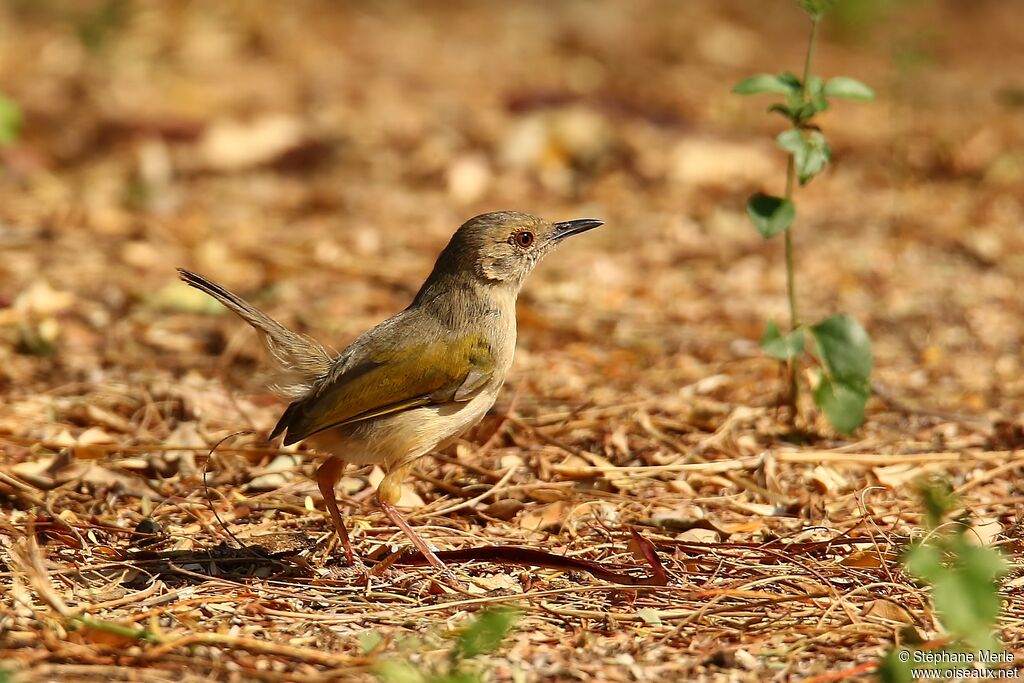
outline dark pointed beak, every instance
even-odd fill
[[[604,224],[603,221],[595,219],[578,219],[568,221],[553,223],[554,231],[553,240],[557,242],[569,237],[598,227]]]

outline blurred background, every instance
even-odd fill
[[[463,220],[486,210],[517,209],[556,219],[597,216],[608,224],[551,256],[527,286],[521,307],[521,352],[511,384],[524,402],[606,402],[674,395],[689,384],[720,400],[767,406],[777,399],[777,366],[754,345],[769,317],[786,320],[781,240],[765,241],[748,225],[743,202],[752,191],[782,192],[785,158],[772,141],[785,122],[764,112],[771,99],[731,95],[733,83],[754,72],[801,69],[809,23],[795,2],[663,0],[533,2],[208,2],[3,0],[0,11],[0,388],[7,406],[0,429],[38,437],[56,429],[34,398],[39,391],[87,392],[96,383],[125,381],[130,386],[214,377],[259,394],[259,350],[250,332],[206,299],[175,282],[174,266],[193,268],[249,297],[285,322],[339,348],[368,326],[406,305],[451,233]],[[994,0],[847,0],[827,19],[814,71],[858,78],[878,91],[875,104],[837,102],[819,121],[834,146],[833,167],[797,194],[798,295],[807,320],[843,310],[862,320],[875,339],[877,380],[903,399],[946,410],[1013,415],[1021,408],[1021,279],[1024,272],[1024,39],[1020,6]]]
[[[757,344],[768,319],[788,320],[781,239],[764,240],[749,223],[744,204],[752,192],[783,193],[786,159],[773,140],[787,122],[765,111],[774,98],[731,95],[734,83],[756,72],[801,71],[810,23],[794,0],[334,1],[0,0],[0,552],[0,582],[15,599],[0,603],[10,663],[41,666],[38,680],[194,680],[321,679],[366,665],[419,634],[439,658],[438,631],[459,625],[466,606],[511,596],[528,610],[496,680],[601,680],[788,680],[874,662],[897,640],[942,636],[919,585],[895,566],[903,543],[922,523],[912,481],[924,472],[945,475],[966,493],[982,539],[1020,538],[1020,489],[1012,452],[1024,445],[1024,371],[1024,5],[1018,0],[844,0],[826,17],[813,71],[863,80],[878,93],[875,103],[838,102],[818,120],[834,151],[831,167],[795,194],[797,294],[805,321],[844,311],[863,323],[874,339],[875,390],[863,428],[842,437],[819,418],[800,445],[777,408],[784,378]],[[478,429],[437,458],[425,458],[404,490],[416,526],[441,548],[519,544],[603,562],[628,563],[626,524],[656,540],[673,585],[655,592],[613,590],[577,573],[479,563],[459,566],[480,599],[451,601],[416,568],[401,566],[363,590],[359,572],[311,546],[330,529],[311,473],[318,457],[264,442],[284,405],[264,389],[265,359],[253,332],[212,300],[176,281],[175,266],[187,267],[230,287],[283,322],[336,348],[407,305],[456,227],[477,213],[510,208],[554,219],[602,218],[607,225],[565,243],[536,270],[520,298],[517,361],[497,404]],[[370,503],[375,474],[362,469],[339,484],[359,554],[381,557],[398,538]],[[47,603],[56,596],[119,625],[117,634],[66,627]],[[1018,577],[1006,594],[1008,648],[1023,618]],[[174,643],[153,648],[119,624],[158,625]],[[177,559],[189,574],[134,560],[151,550]],[[228,543],[225,532],[259,545],[259,560]],[[204,635],[250,638],[249,652]]]

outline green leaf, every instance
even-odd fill
[[[860,81],[847,77],[839,76],[831,79],[824,85],[824,95],[828,97],[837,97],[850,100],[867,102],[875,100],[875,94],[872,89]]]
[[[947,480],[939,478],[925,478],[918,481],[916,486],[918,494],[921,498],[925,513],[925,521],[928,529],[933,530],[939,527],[948,513],[957,506],[958,500],[952,489],[951,485]]]
[[[795,125],[799,122],[794,110],[787,106],[782,104],[777,103],[771,105],[767,110],[769,113],[774,112],[779,113],[791,121]]]
[[[800,184],[805,185],[809,180],[822,171],[831,158],[831,150],[823,134],[819,131],[809,131],[806,135],[799,129],[794,128],[783,132],[777,138],[777,143],[779,147],[793,156]]]
[[[941,551],[932,543],[917,543],[904,556],[903,563],[909,573],[919,580],[930,583],[944,572],[945,568],[943,564]]]
[[[0,94],[0,147],[9,145],[17,141],[21,131],[23,121],[21,109],[14,101]]]
[[[867,385],[872,369],[872,355],[870,338],[862,326],[850,316],[843,314],[836,314],[810,327],[817,345],[817,354],[833,379],[847,383],[861,382]]]
[[[769,238],[789,228],[795,218],[795,207],[791,200],[780,197],[758,193],[753,195],[749,198],[746,206],[747,212],[756,228],[764,238]]]
[[[787,95],[799,91],[800,86],[799,81],[793,82],[792,74],[785,73],[777,75],[764,73],[749,77],[741,81],[734,86],[732,92],[738,94],[744,95],[763,94],[767,93]]]
[[[957,640],[967,641],[975,650],[996,648],[996,642],[992,634],[1002,608],[997,579],[1008,571],[1006,562],[998,550],[969,543],[967,527],[961,524],[953,525],[954,531],[939,526],[949,505],[956,504],[946,488],[932,484],[921,487],[921,493],[932,533],[927,540],[916,544],[904,556],[903,563],[909,573],[919,580],[932,586],[932,601],[943,625]]]
[[[841,432],[849,433],[863,422],[865,405],[870,395],[870,378],[872,367],[872,353],[870,339],[863,327],[852,318],[845,315],[835,315],[809,328],[815,340],[815,351],[825,370],[818,375],[818,382],[813,391],[815,401],[835,428]]]
[[[976,581],[961,571],[949,571],[936,578],[933,584],[933,599],[935,608],[944,627],[959,639],[965,640],[979,649],[987,649],[995,647],[992,631],[1001,608],[1001,599],[993,584]]]
[[[808,81],[807,94],[810,101],[809,102],[813,110],[812,115],[825,111],[829,108],[829,103],[826,97],[824,81],[819,77],[815,76],[811,76]]]
[[[944,651],[994,650],[999,646],[994,634],[1003,605],[997,580],[1009,570],[1006,561],[997,549],[975,544],[969,540],[969,529],[964,523],[942,524],[950,510],[959,505],[948,482],[924,480],[918,484],[929,530],[927,540],[916,542],[901,560],[908,572],[920,581],[931,585],[933,606],[945,630],[951,634],[953,642]],[[941,664],[936,670],[949,671],[950,667]]]
[[[965,574],[980,583],[991,583],[1008,571],[1007,563],[1000,552],[993,548],[973,544],[967,540],[967,533],[959,535],[954,543],[954,550],[959,558]]]
[[[784,71],[777,74],[778,79],[788,86],[790,94],[797,96],[799,95],[802,84],[797,75],[789,71]]]
[[[912,675],[911,666],[909,662],[903,662],[899,656],[901,651],[895,648],[889,651],[876,671],[880,683],[912,683],[914,679]]]
[[[798,127],[802,127],[819,111],[813,102],[807,101],[794,108],[794,125]]]
[[[484,611],[473,622],[466,626],[459,638],[456,648],[457,657],[468,658],[494,651],[509,632],[518,618],[518,612],[510,609],[494,609]]]
[[[379,632],[375,630],[368,630],[357,634],[356,638],[360,646],[360,649],[363,654],[367,654],[375,649],[381,643],[383,638]]]
[[[374,665],[372,671],[377,678],[385,683],[426,683],[426,677],[417,669],[409,663],[391,660],[385,660]]]
[[[483,679],[479,671],[468,671],[457,669],[438,676],[431,677],[427,683],[484,683]]]
[[[807,138],[807,156],[803,163],[797,166],[798,174],[801,184],[805,184],[814,176],[821,172],[830,160],[832,153],[824,134],[819,131],[811,131]]]
[[[791,128],[779,134],[776,139],[777,145],[779,148],[793,156],[804,153],[806,142],[804,136],[798,128]]]
[[[812,19],[820,19],[823,14],[837,2],[837,0],[799,0],[799,4]]]
[[[760,343],[763,350],[770,355],[780,360],[788,361],[798,356],[803,352],[805,341],[803,328],[798,328],[782,336],[775,320],[769,320]]]
[[[827,374],[820,372],[812,394],[816,404],[822,410],[829,421],[837,431],[847,434],[853,431],[863,423],[865,408],[870,392],[846,384],[834,381]]]
[[[415,635],[397,637],[395,643],[396,649],[403,654],[410,655],[418,652],[427,647],[431,647],[432,645],[425,643],[423,639]]]

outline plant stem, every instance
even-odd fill
[[[802,82],[801,83],[801,94],[805,95],[808,80],[811,74],[811,68],[814,50],[816,45],[818,29],[820,22],[820,16],[814,16],[811,20],[812,23],[805,60]]]
[[[785,231],[784,240],[786,279],[787,290],[790,313],[790,331],[795,330],[799,324],[795,283],[795,276],[792,233],[794,225],[790,225],[789,229]],[[797,416],[799,393],[799,358],[791,358],[788,364],[789,385],[788,396],[788,402],[792,410],[792,420]],[[787,164],[787,170],[785,194],[786,199],[792,199],[795,173],[795,161],[791,155]]]
[[[792,233],[795,226],[791,225],[785,232],[784,239],[786,278],[788,300],[790,312],[790,331],[795,330],[800,324],[799,319],[796,294],[793,240]],[[801,88],[801,99],[806,102],[807,86],[810,75],[821,16],[812,16],[811,21],[811,29],[805,58]],[[796,358],[789,362],[789,384],[788,401],[792,409],[794,419],[797,413],[799,394],[799,364]],[[792,200],[796,171],[794,158],[790,156],[787,165],[785,196],[786,200]]]
[[[794,260],[793,253],[793,242],[792,238],[793,226],[791,225],[789,229],[785,231],[784,240],[787,293],[790,311],[790,331],[795,330],[799,325],[799,321],[796,294]],[[795,162],[792,156],[788,159],[785,192],[785,198],[791,201],[794,187],[795,169]]]

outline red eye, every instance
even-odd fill
[[[512,239],[517,246],[524,248],[528,248],[533,245],[535,238],[534,234],[531,232],[526,230],[515,233],[512,238]]]

